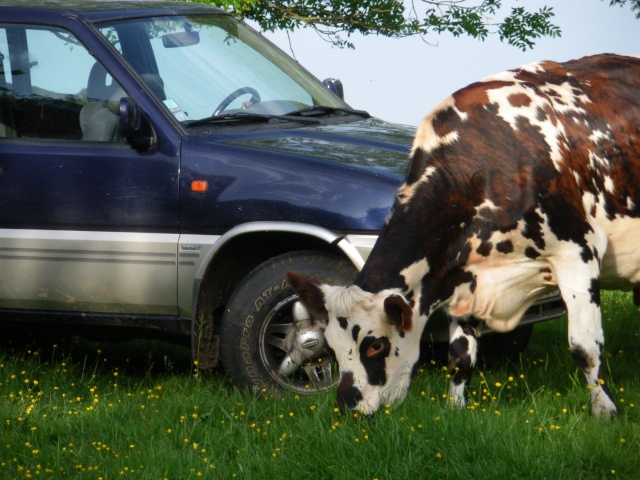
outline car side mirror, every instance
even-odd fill
[[[328,78],[321,81],[330,91],[336,95],[341,99],[344,100],[344,91],[342,82],[338,79],[332,78]]]
[[[146,150],[152,147],[155,142],[155,136],[152,128],[149,122],[140,111],[136,103],[130,97],[124,97],[120,99],[119,110],[119,122],[118,127],[120,135],[126,139],[127,143],[137,150]]]

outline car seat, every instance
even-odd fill
[[[88,103],[82,107],[79,118],[84,140],[103,141],[111,141],[115,139],[117,131],[117,117],[107,107],[107,103],[118,90],[123,91],[115,80],[107,83],[109,76],[107,71],[101,64],[96,62],[92,67],[89,75],[86,94]]]
[[[129,96],[115,80],[110,85],[106,85],[107,71],[99,64],[95,64],[90,72],[87,90],[87,98],[89,102],[80,111],[80,122],[83,133],[83,140],[101,141],[105,142],[117,140],[118,136],[119,106],[121,98]],[[164,84],[160,76],[156,74],[147,73],[140,76],[160,100],[165,100]]]

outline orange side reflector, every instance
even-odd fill
[[[191,190],[194,192],[202,193],[206,192],[208,188],[208,184],[207,181],[203,180],[193,180],[191,184]]]

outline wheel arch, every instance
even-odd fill
[[[238,226],[227,232],[217,241],[202,263],[195,280],[192,313],[192,354],[199,368],[209,369],[217,366],[219,359],[219,330],[220,322],[225,306],[236,288],[245,276],[260,264],[272,257],[292,251],[309,250],[337,253],[351,261],[358,270],[364,263],[364,259],[355,246],[344,236],[318,226],[285,222],[255,222]]]

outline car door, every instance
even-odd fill
[[[118,137],[116,112],[119,98],[128,95],[73,34],[58,28],[19,24],[0,25],[0,57],[2,64],[0,75],[0,308],[7,308],[128,314],[176,315],[179,156],[164,149],[137,152]]]

